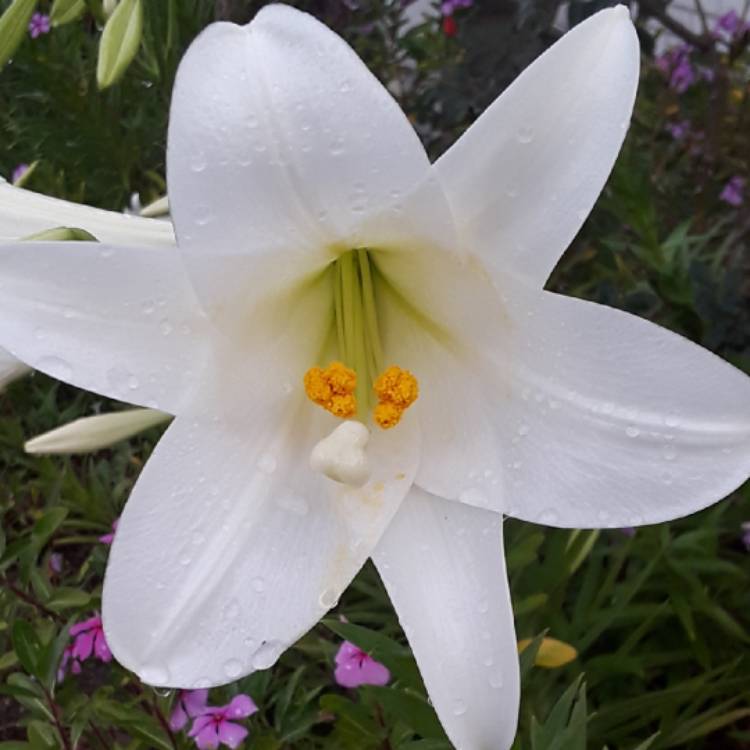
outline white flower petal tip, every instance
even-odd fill
[[[153,426],[167,421],[172,416],[154,409],[134,409],[126,411],[100,415],[79,419],[29,440],[23,447],[28,454],[64,454],[90,452],[111,446],[115,443],[133,436]]]
[[[509,271],[541,286],[585,221],[607,180],[628,129],[639,78],[640,56],[637,34],[624,6],[603,10],[580,23],[532,63],[520,75],[436,163],[435,168],[452,209],[463,247],[470,248],[495,275]]]
[[[28,372],[29,368],[5,350],[0,347],[0,390],[17,378]]]
[[[370,431],[363,423],[353,420],[349,420],[337,426],[332,433],[317,443],[310,454],[310,465],[313,470],[323,474],[331,480],[353,487],[362,487],[370,479],[371,471],[365,450],[370,436]]]

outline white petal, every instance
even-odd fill
[[[34,438],[26,442],[24,448],[28,454],[64,454],[88,452],[98,450],[135,435],[153,426],[167,421],[171,416],[162,412],[150,409],[131,409],[126,411],[97,415],[78,419]]]
[[[419,139],[394,100],[343,40],[310,16],[282,4],[263,8],[248,27],[214,23],[199,36],[181,62],[173,95],[168,144],[169,199],[176,229],[198,292],[210,307],[217,299],[227,305],[240,304],[256,287],[255,278],[262,271],[267,292],[310,276],[347,248],[393,246],[411,233],[416,213],[421,230],[441,242],[452,221]]]
[[[507,468],[502,490],[507,513],[527,520],[563,527],[622,527],[665,521],[699,510],[726,496],[750,475],[750,378],[701,347],[647,321],[615,309],[534,289],[522,297],[517,287],[518,298],[509,307],[514,335],[499,342],[495,350],[495,385],[486,388],[502,445]]]
[[[462,243],[492,269],[513,270],[540,287],[585,220],[607,179],[628,127],[638,81],[639,65],[638,39],[625,7],[601,11],[573,29],[521,74],[435,166],[451,205]]]
[[[407,497],[372,555],[415,655],[432,702],[449,737],[458,750],[507,750],[513,742],[518,714],[520,686],[518,654],[502,544],[502,518],[499,514],[448,501],[414,489]]]
[[[373,467],[373,477],[362,489],[347,488],[310,471],[307,460],[315,442],[330,429],[332,418],[305,405],[293,420],[289,412],[281,419],[276,408],[267,409],[241,427],[229,420],[177,418],[150,458],[122,515],[104,583],[103,615],[108,642],[118,660],[150,684],[187,688],[228,683],[256,669],[266,669],[332,606],[371,552],[412,483],[417,461],[416,433],[407,421],[387,434],[374,434],[367,450]]]
[[[132,403],[177,413],[196,387],[206,360],[206,324],[188,283],[176,247],[166,246],[160,249],[120,247],[91,242],[0,244],[0,340],[15,356],[36,369],[77,386]]]
[[[8,384],[28,371],[29,368],[12,355],[6,350],[0,347],[0,390]]]
[[[19,239],[46,229],[63,226],[85,229],[102,242],[131,243],[142,245],[174,245],[174,235],[171,223],[136,217],[61,200],[16,187],[0,180],[0,242]]]

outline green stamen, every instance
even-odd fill
[[[372,386],[382,368],[382,349],[378,325],[377,304],[369,251],[365,249],[355,249],[344,253],[334,263],[333,275],[336,336],[341,361],[357,373],[357,385],[355,393],[357,401],[358,417],[363,420],[373,405],[374,400]]]

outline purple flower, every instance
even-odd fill
[[[51,574],[56,575],[62,573],[64,560],[62,553],[53,553],[49,555],[48,563],[49,569]]]
[[[718,31],[725,31],[733,34],[737,32],[741,25],[741,20],[736,11],[733,9],[723,15],[717,20],[716,29]]]
[[[741,525],[742,532],[741,539],[746,549],[746,550],[750,552],[750,522],[743,522]]]
[[[29,165],[25,163],[21,163],[16,166],[13,171],[11,175],[11,183],[18,183],[29,169]]]
[[[384,686],[390,679],[390,674],[388,669],[369,655],[350,642],[344,641],[341,645],[335,657],[336,666],[334,675],[337,683],[343,687],[352,688],[364,685],[371,685]]]
[[[248,731],[245,727],[233,722],[234,719],[246,718],[258,710],[252,699],[248,695],[240,694],[233,698],[228,705],[220,707],[206,707],[201,715],[196,718],[188,735],[194,738],[197,746],[201,750],[214,749],[223,744],[231,748],[237,748],[247,735]]]
[[[667,123],[668,124],[664,127],[674,140],[679,141],[683,140],[688,134],[690,130],[690,120],[681,120],[683,121]]]
[[[174,708],[170,716],[169,723],[170,729],[174,731],[180,730],[188,723],[189,719],[197,717],[204,714],[207,708],[208,689],[199,689],[197,690],[182,690],[178,691],[177,700]]]
[[[36,38],[43,34],[49,33],[51,28],[49,16],[41,13],[34,13],[29,22],[28,29],[31,37]]]
[[[470,8],[473,4],[473,0],[443,0],[440,7],[441,14],[446,17],[452,16],[454,12],[462,8]]]
[[[623,527],[618,530],[626,537],[633,538],[636,534],[636,529],[633,527]]]
[[[119,520],[119,518],[113,521],[111,525],[111,532],[110,532],[99,537],[99,542],[110,545],[113,541]]]
[[[656,66],[667,76],[670,88],[679,94],[683,93],[696,81],[696,75],[690,59],[691,48],[687,45],[683,45],[678,47],[672,48],[656,59]]]
[[[719,199],[735,207],[740,206],[744,200],[744,196],[745,178],[738,176],[733,176],[726,184],[719,195]]]
[[[93,653],[95,657],[104,662],[111,661],[112,655],[106,640],[100,615],[95,615],[87,620],[70,627],[70,634],[74,639],[72,647],[72,656],[82,662],[89,658]]]

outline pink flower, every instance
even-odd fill
[[[72,674],[79,674],[81,671],[80,661],[73,654],[73,644],[68,644],[64,649],[57,673],[57,682],[62,682],[66,674],[68,665],[69,663]]]
[[[104,662],[109,662],[112,658],[112,654],[106,641],[100,616],[96,615],[91,618],[75,625],[70,628],[70,634],[74,639],[72,647],[72,656],[82,662],[89,658],[93,653],[95,657]]]
[[[237,748],[247,735],[249,731],[244,727],[231,721],[235,719],[246,718],[258,710],[252,699],[247,695],[239,694],[226,706],[205,708],[203,714],[196,718],[188,735],[194,738],[197,746],[201,750],[218,748],[221,743],[232,748]]]
[[[191,718],[197,717],[205,713],[207,707],[208,689],[200,689],[198,690],[182,690],[178,691],[177,700],[174,708],[170,716],[169,723],[170,729],[177,731],[183,728]]]
[[[116,530],[119,522],[119,517],[112,522],[111,527],[111,532],[110,532],[99,537],[99,542],[106,544],[112,544]]]
[[[337,683],[344,687],[352,688],[364,685],[373,685],[384,686],[390,679],[390,674],[388,669],[369,655],[350,642],[344,640],[335,657],[336,666],[334,675]]]
[[[28,29],[31,37],[36,38],[43,34],[49,33],[51,28],[49,16],[41,13],[34,13],[29,22]]]

